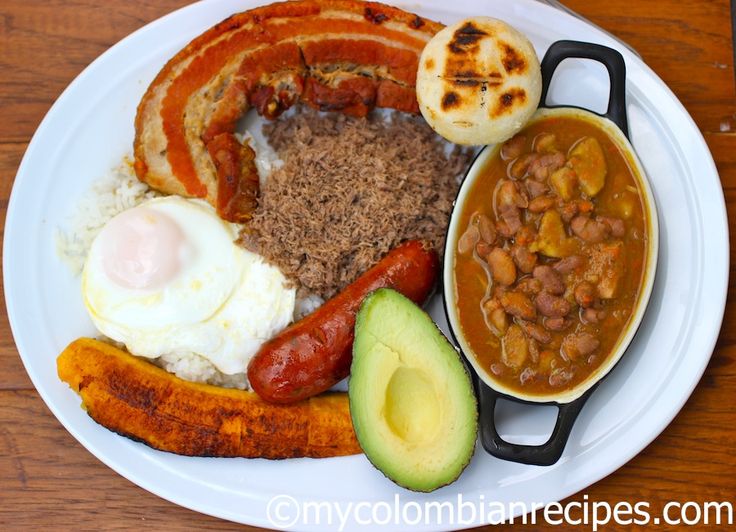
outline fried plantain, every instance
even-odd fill
[[[347,393],[326,393],[289,406],[268,404],[252,392],[224,388],[185,381],[148,362],[106,343],[88,338],[81,338],[72,342],[57,358],[58,376],[82,397],[83,407],[96,422],[117,433],[160,450],[188,456],[235,457],[281,459],[299,457],[317,458],[357,454],[361,452],[351,424]]]

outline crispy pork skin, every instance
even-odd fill
[[[141,180],[163,192],[205,199],[217,208],[219,216],[227,220],[246,223],[250,218],[258,191],[258,177],[251,147],[240,143],[234,134],[238,119],[251,108],[268,118],[275,118],[299,100],[324,111],[337,111],[356,116],[364,116],[376,106],[418,113],[415,85],[419,57],[426,43],[443,26],[402,10],[376,3],[353,0],[298,0],[268,5],[234,15],[197,37],[166,64],[148,88],[138,107],[134,148],[136,173]]]

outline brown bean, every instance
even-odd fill
[[[555,152],[543,155],[542,155],[531,162],[529,166],[528,171],[537,181],[544,181],[548,179],[551,173],[563,166],[565,163],[565,157],[563,153],[559,152]]]
[[[566,160],[565,154],[559,151],[554,151],[542,156],[548,158],[542,161],[542,163],[550,168],[550,172],[555,170],[561,167],[565,164]]]
[[[592,308],[588,308],[582,309],[581,307],[580,318],[582,323],[589,324],[594,324],[598,322],[597,315],[597,311]]]
[[[500,302],[496,299],[489,299],[483,304],[483,308],[486,314],[489,323],[495,330],[494,332],[499,336],[503,335],[506,331],[508,327],[508,317]]]
[[[540,153],[547,153],[556,151],[556,136],[551,133],[541,133],[535,137],[533,141],[533,148],[535,152]]]
[[[598,243],[603,241],[610,235],[611,231],[610,227],[601,221],[594,220],[586,216],[577,216],[571,220],[570,227],[573,233],[581,239],[591,243]]]
[[[521,367],[527,359],[529,352],[528,341],[522,329],[517,324],[511,324],[502,340],[502,360],[505,365],[510,367],[517,368]]]
[[[582,281],[575,287],[574,292],[575,301],[583,308],[588,308],[593,306],[596,301],[596,289],[594,285],[587,281]]]
[[[489,314],[497,309],[502,308],[501,304],[498,300],[494,298],[490,298],[482,303],[482,307],[485,312]]]
[[[526,136],[519,134],[504,142],[500,150],[500,155],[503,160],[509,160],[517,158],[523,153],[526,142]]]
[[[476,244],[475,248],[477,253],[479,257],[486,257],[493,249],[492,245],[484,241],[481,241]]]
[[[526,246],[516,244],[511,247],[511,255],[518,269],[524,273],[531,273],[533,270],[537,262],[537,255],[529,250]]]
[[[507,286],[513,284],[516,279],[516,267],[510,255],[504,249],[496,247],[487,255],[487,261],[491,269],[493,279],[500,284]]]
[[[581,310],[580,317],[582,322],[585,323],[597,324],[598,323],[605,318],[607,314],[605,310],[598,310],[594,308],[586,308]]]
[[[563,275],[567,274],[580,268],[585,264],[585,259],[578,255],[571,255],[560,260],[553,265],[553,268]]]
[[[522,227],[522,223],[519,208],[514,206],[506,206],[501,208],[499,214],[512,236]]]
[[[572,310],[572,306],[568,301],[563,298],[555,296],[544,290],[538,294],[535,299],[536,309],[544,316],[553,318],[566,316]]]
[[[474,213],[473,218],[470,219],[477,226],[481,240],[493,245],[496,239],[496,230],[494,224],[488,216],[482,213]]]
[[[548,381],[551,386],[556,387],[560,387],[565,385],[571,380],[574,375],[573,371],[571,369],[559,367],[552,370],[549,376]]]
[[[542,286],[541,281],[530,276],[525,277],[518,282],[516,288],[520,291],[528,295],[535,295],[542,290]]]
[[[547,193],[550,189],[548,185],[542,182],[536,181],[532,179],[526,179],[524,182],[528,195],[532,199],[543,195]]]
[[[594,352],[600,345],[600,341],[590,333],[586,332],[572,333],[564,338],[561,345],[561,354],[568,360],[575,360],[581,357],[584,357]]]
[[[602,216],[598,216],[596,219],[606,224],[610,229],[612,235],[616,238],[622,238],[625,236],[626,230],[624,221],[618,218]]]
[[[533,302],[528,296],[523,293],[515,291],[510,291],[501,295],[499,299],[501,304],[505,311],[513,316],[526,320],[534,320],[536,317],[536,310]]]
[[[493,298],[494,297],[500,300],[500,297],[507,292],[508,292],[509,288],[510,287],[499,285],[501,284],[495,283],[492,289]]]
[[[521,385],[524,385],[534,380],[537,374],[535,370],[527,366],[519,375],[519,380]]]
[[[503,220],[497,221],[495,226],[498,234],[506,238],[513,238],[514,234],[508,224]]]
[[[544,318],[543,323],[544,327],[551,331],[558,332],[564,330],[571,323],[564,318]]]
[[[515,179],[520,179],[524,177],[527,173],[528,169],[530,165],[539,155],[532,153],[528,153],[521,156],[512,162],[508,170],[509,176]]]
[[[551,337],[550,333],[541,326],[536,323],[520,320],[518,323],[529,337],[541,343],[545,344],[551,341],[552,337]]]
[[[507,314],[502,309],[498,309],[489,314],[489,320],[492,325],[496,330],[496,334],[500,336],[504,334],[507,330],[509,322]]]
[[[565,293],[566,287],[560,274],[560,273],[550,266],[546,265],[535,266],[533,273],[533,277],[541,281],[543,289],[554,295],[561,295]]]
[[[480,234],[478,229],[474,224],[470,224],[465,231],[458,240],[457,246],[457,250],[459,254],[466,254],[472,251],[473,248],[480,238]]]
[[[530,212],[536,213],[540,213],[549,209],[555,206],[556,201],[553,197],[547,196],[539,196],[530,201],[528,208]]]
[[[507,207],[515,207],[526,208],[528,205],[528,200],[519,190],[517,186],[513,181],[507,180],[502,180],[501,184],[498,187],[496,194],[496,201],[499,211],[503,211]]]

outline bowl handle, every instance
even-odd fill
[[[540,106],[547,106],[546,101],[549,87],[555,70],[562,61],[569,58],[583,58],[595,60],[603,64],[608,71],[610,83],[610,92],[607,110],[604,116],[614,122],[629,139],[629,134],[626,107],[626,68],[624,58],[617,50],[597,44],[567,40],[553,42],[547,51],[541,63],[542,83]]]
[[[556,424],[548,440],[540,445],[532,445],[516,444],[505,441],[498,433],[495,422],[495,408],[498,397],[504,397],[517,402],[523,402],[500,394],[486,385],[481,379],[477,378],[477,383],[479,394],[480,435],[481,443],[486,451],[497,458],[532,465],[550,466],[556,463],[562,455],[573,426],[578,415],[597,385],[588,390],[579,398],[569,403],[563,404],[555,404],[558,408]]]

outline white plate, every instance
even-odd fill
[[[281,461],[189,458],[158,452],[116,435],[95,424],[79,406],[80,398],[56,377],[55,358],[70,340],[94,332],[81,303],[78,279],[72,277],[55,255],[54,230],[66,219],[85,190],[131,151],[134,112],[139,98],[164,61],[203,30],[234,12],[257,4],[250,1],[216,0],[188,6],[143,28],[106,52],[74,81],[53,106],[33,138],[16,177],[8,211],[4,246],[5,288],[10,322],[21,357],[35,386],[56,417],[87,449],[118,473],[161,497],[194,510],[240,522],[269,527],[265,504],[276,494],[289,494],[301,501],[393,501],[397,492],[403,501],[456,501],[458,492],[467,500],[543,502],[562,499],[611,473],[637,454],[662,431],[686,401],[709,360],[720,326],[725,303],[728,267],[727,223],[722,190],[712,158],[695,124],[668,88],[643,62],[602,32],[568,15],[530,0],[475,2],[471,0],[453,0],[453,13],[442,9],[442,0],[413,3],[398,0],[397,4],[448,24],[466,15],[490,14],[508,21],[530,36],[541,58],[551,41],[566,38],[596,42],[620,49],[628,66],[628,107],[632,140],[652,183],[660,214],[661,244],[656,286],[645,320],[626,357],[592,397],[579,417],[561,461],[549,468],[526,466],[494,459],[480,449],[458,482],[426,496],[398,489],[373,468],[363,456],[317,460],[305,459]],[[576,103],[602,112],[605,106],[608,81],[602,66],[582,61],[566,61],[558,72],[551,96],[551,103]],[[555,413],[548,407],[508,406],[498,414],[504,438],[535,444],[545,440]],[[441,306],[436,299],[431,306],[435,317],[444,324]],[[417,529],[447,528],[432,522],[418,525]]]

